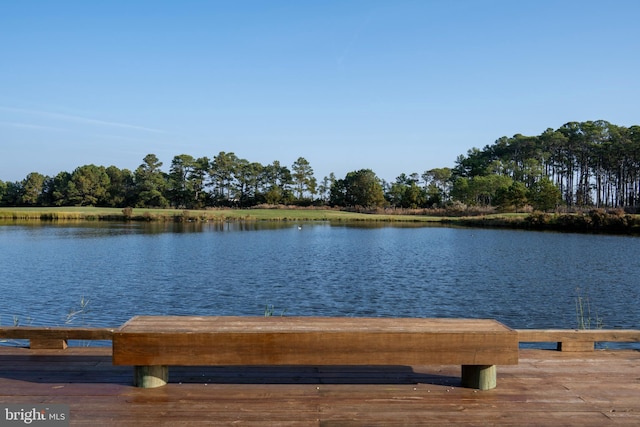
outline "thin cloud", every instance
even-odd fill
[[[36,115],[72,122],[89,124],[91,125],[104,126],[128,129],[136,130],[154,133],[165,133],[164,131],[152,128],[116,122],[107,121],[72,115],[56,113],[46,111],[27,109],[0,106],[0,110],[17,113]]]
[[[96,134],[95,137],[100,138],[112,140],[116,140],[130,142],[142,142],[147,143],[151,142],[149,139],[137,138],[123,136],[119,135],[105,134]]]
[[[30,124],[27,123],[11,122],[0,121],[0,126],[17,128],[26,129],[45,130],[50,131],[58,131],[65,132],[69,130],[65,129],[49,126]]]

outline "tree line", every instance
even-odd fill
[[[469,206],[486,206],[517,210],[529,205],[538,210],[551,210],[561,205],[585,207],[636,207],[640,197],[640,126],[625,127],[613,125],[605,121],[568,122],[557,130],[547,129],[539,136],[523,136],[503,137],[482,149],[474,148],[457,158],[453,168],[435,168],[422,173],[400,174],[393,183],[379,179],[371,169],[354,170],[338,180],[333,173],[318,182],[309,161],[300,156],[289,168],[278,161],[265,165],[240,158],[232,152],[221,152],[211,159],[181,154],[173,158],[167,172],[162,169],[163,163],[153,154],[148,154],[134,171],[111,166],[86,165],[50,178],[34,171],[18,182],[0,182],[0,206],[90,206],[123,207],[170,207],[188,209],[199,209],[209,207],[249,207],[261,204],[320,205],[355,207],[437,208],[455,204]]]
[[[276,204],[311,203],[318,190],[312,167],[302,156],[289,168],[275,161],[267,166],[238,157],[233,153],[221,152],[210,160],[206,157],[198,158],[185,154],[177,155],[172,159],[168,172],[162,170],[163,163],[153,154],[148,154],[134,171],[113,166],[106,167],[93,165],[80,166],[72,172],[60,172],[54,177],[48,177],[36,172],[31,173],[21,182],[0,182],[0,204],[7,206],[93,206],[116,207],[147,207],[197,209],[213,206],[227,206],[246,207],[262,203]]]
[[[490,205],[534,203],[544,195],[549,196],[549,191],[557,192],[558,198],[550,197],[547,204],[561,203],[569,207],[612,207],[616,208],[637,207],[640,195],[640,126],[627,127],[614,125],[605,120],[581,122],[569,122],[554,131],[551,127],[538,136],[525,136],[518,134],[510,138],[503,137],[481,149],[473,148],[456,160],[451,191],[452,196],[466,203]]]

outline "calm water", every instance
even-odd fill
[[[385,227],[370,228],[305,223],[300,230],[297,224],[148,224],[85,223],[68,225],[0,225],[0,324],[11,325],[16,318],[22,324],[45,325],[65,325],[69,311],[79,310],[82,297],[89,301],[85,313],[79,313],[70,321],[70,325],[117,326],[136,314],[263,315],[266,305],[273,305],[278,316],[284,309],[287,315],[495,318],[514,328],[576,328],[576,296],[589,298],[593,327],[598,317],[609,328],[640,328],[640,237],[630,237],[434,227]]]

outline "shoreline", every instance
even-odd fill
[[[307,222],[324,221],[346,223],[353,222],[396,223],[470,227],[483,228],[492,228],[579,233],[592,233],[622,235],[640,235],[640,216],[596,209],[586,213],[570,213],[566,214],[550,213],[493,214],[468,216],[452,216],[364,213],[330,209],[280,208],[265,209],[218,209],[196,210],[129,208],[62,207],[64,208],[12,208],[0,209],[0,224],[10,222],[54,222],[77,221],[150,222],[187,222],[272,221],[276,222],[293,221]]]

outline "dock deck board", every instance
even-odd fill
[[[139,389],[131,385],[131,367],[111,365],[111,347],[69,348],[65,350],[36,350],[0,346],[0,403],[65,403],[71,406],[71,425],[170,426],[190,425],[293,426],[511,425],[561,426],[640,425],[640,350],[601,350],[583,353],[567,353],[545,350],[521,349],[519,365],[498,366],[498,388],[481,392],[460,387],[460,367],[451,365],[379,367],[340,366],[308,367],[174,367],[169,385],[155,389]]]

